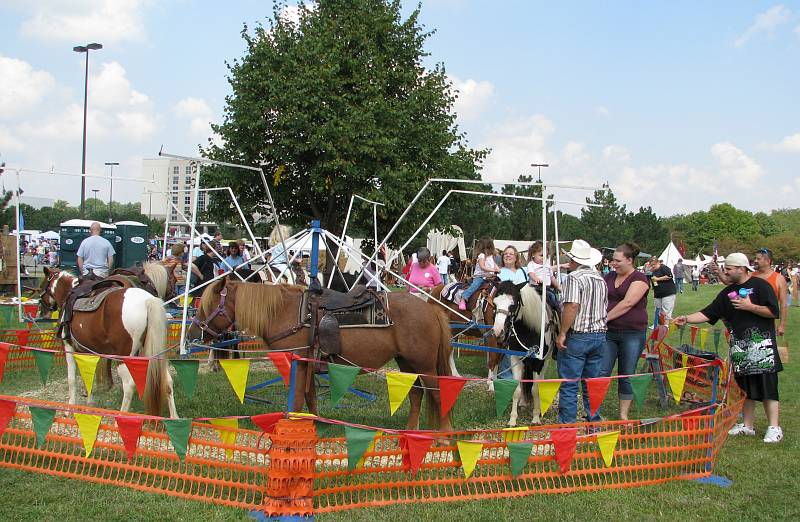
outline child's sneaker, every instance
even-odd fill
[[[783,439],[783,435],[782,428],[778,426],[768,426],[766,433],[763,439],[763,442],[768,443],[777,443]]]
[[[461,311],[466,311],[467,307],[466,306],[466,302],[463,300],[461,300],[458,304],[458,309]]]
[[[737,423],[729,430],[728,434],[732,436],[744,435],[749,436],[755,436],[755,430],[746,426],[745,424],[741,423]]]

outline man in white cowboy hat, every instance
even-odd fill
[[[674,320],[677,325],[707,322],[714,324],[722,318],[730,332],[730,357],[736,382],[746,395],[743,411],[743,423],[736,424],[729,430],[730,435],[756,436],[754,426],[756,402],[762,402],[769,423],[763,441],[767,443],[776,443],[783,439],[783,433],[779,421],[778,373],[783,369],[777,349],[775,320],[780,314],[778,300],[770,284],[765,280],[752,275],[747,256],[741,253],[732,253],[725,258],[724,270],[730,284],[719,293],[713,302],[700,311],[686,316],[679,316]]]
[[[575,423],[577,415],[577,405],[578,379],[594,378],[600,376],[602,368],[603,354],[606,342],[608,296],[605,282],[595,267],[602,259],[601,252],[593,248],[585,240],[576,239],[572,244],[571,251],[563,251],[570,260],[568,268],[569,272],[564,285],[563,308],[560,333],[555,342],[558,348],[557,363],[560,376],[565,379],[577,379],[564,382],[560,385],[559,400],[559,423]],[[600,421],[599,410],[591,416],[587,386],[583,380],[582,392],[587,421]]]

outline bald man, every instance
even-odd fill
[[[91,235],[82,241],[77,252],[77,265],[80,273],[83,277],[93,272],[96,276],[103,277],[107,277],[113,264],[113,258],[115,251],[112,244],[106,239],[101,236],[101,226],[99,222],[93,222],[90,226]]]

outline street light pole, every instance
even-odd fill
[[[120,164],[117,162],[105,162],[105,165],[111,167],[110,176],[110,180],[109,203],[109,223],[113,223],[112,200],[113,202],[113,167]]]
[[[73,51],[86,54],[85,63],[84,107],[83,122],[82,168],[81,193],[80,206],[81,216],[85,218],[85,202],[86,180],[85,176],[86,172],[86,148],[87,114],[88,90],[88,74],[89,50],[99,50],[103,48],[102,44],[96,43],[91,43],[84,46],[74,46]]]
[[[549,167],[549,164],[531,164],[532,167],[537,167],[538,169],[538,183],[542,183],[541,176],[541,168],[544,167]]]
[[[94,192],[93,212],[96,216],[96,213],[97,195],[99,191],[99,189],[92,189],[92,192]]]

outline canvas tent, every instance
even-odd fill
[[[670,242],[659,257],[662,262],[672,270],[674,266],[679,260],[683,260],[683,257],[675,246],[673,242]]]
[[[452,250],[457,250],[459,259],[466,259],[466,249],[463,237],[463,232],[461,228],[455,225],[451,226],[459,233],[458,237],[435,230],[430,231],[427,236],[427,241],[426,246],[431,251],[433,258],[438,258],[441,254],[443,250],[451,251]]]

